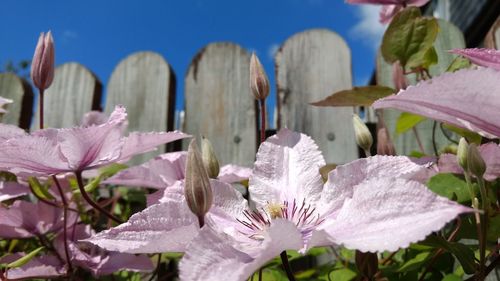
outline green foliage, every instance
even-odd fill
[[[394,89],[388,87],[382,86],[365,86],[363,87],[354,87],[353,89],[340,91],[333,94],[322,100],[317,102],[311,103],[311,105],[318,106],[330,106],[334,107],[339,106],[371,106],[373,102],[379,99],[390,95],[396,92]]]
[[[43,185],[39,182],[37,178],[33,177],[28,177],[28,182],[31,187],[32,192],[36,195],[37,198],[40,198],[48,200],[54,199],[54,197],[50,194],[48,190],[49,186],[47,185]]]
[[[470,61],[467,59],[461,56],[458,56],[451,62],[446,71],[447,72],[454,72],[461,69],[469,68],[471,65]]]
[[[477,267],[474,256],[474,252],[466,245],[456,242],[449,242],[441,237],[435,235],[431,235],[424,241],[419,244],[422,244],[432,246],[437,248],[441,248],[449,252],[455,256],[460,263],[465,273],[472,274],[476,271]]]
[[[461,128],[451,125],[447,124],[443,124],[443,128],[444,128],[453,132],[464,138],[469,142],[467,143],[472,143],[481,144],[482,137],[478,134],[470,131],[466,129]]]
[[[422,17],[419,9],[415,7],[409,7],[396,15],[392,20],[384,35],[381,48],[384,59],[389,63],[393,63],[399,60],[403,68],[429,65],[437,61],[437,55],[431,49],[439,31],[439,27],[436,19],[432,18]]]
[[[469,195],[467,183],[463,180],[452,174],[441,173],[434,176],[428,181],[427,185],[429,189],[438,194],[449,199],[454,200],[460,203],[470,202],[470,195]],[[476,185],[473,186],[477,189]]]
[[[411,129],[427,118],[421,116],[405,112],[401,113],[401,114],[396,122],[396,134],[401,134]]]
[[[44,249],[44,247],[40,247],[36,249],[27,254],[13,262],[6,264],[0,264],[0,268],[17,268],[22,266],[26,264],[34,258],[38,253]]]

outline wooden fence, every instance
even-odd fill
[[[222,164],[232,163],[250,166],[253,162],[256,151],[258,119],[256,114],[257,106],[250,93],[249,84],[249,51],[233,43],[212,43],[201,49],[193,58],[184,79],[185,113],[181,128],[174,128],[175,87],[176,77],[168,62],[160,55],[152,52],[140,52],[132,54],[124,59],[116,66],[106,87],[105,105],[101,105],[102,86],[98,78],[86,67],[77,63],[66,63],[57,67],[54,82],[46,93],[45,116],[47,127],[70,127],[78,124],[85,112],[92,110],[112,111],[116,103],[126,105],[129,116],[129,130],[158,131],[178,129],[197,137],[204,135],[211,140]],[[358,157],[351,120],[356,108],[323,108],[308,105],[337,91],[352,88],[351,50],[342,37],[332,31],[324,29],[314,29],[294,34],[282,44],[275,58],[275,72],[277,84],[277,129],[285,127],[308,134],[317,142],[328,163],[345,163]],[[33,114],[33,91],[29,83],[11,73],[1,73],[0,78],[0,96],[13,99],[14,103],[7,106],[8,113],[4,116],[2,122],[18,125],[26,129],[37,129],[37,113]],[[465,47],[463,36],[457,28],[448,22],[439,20],[440,31],[435,47],[439,56],[439,64],[431,68],[431,74],[442,72],[455,56],[445,52],[453,48]],[[377,84],[392,86],[391,68],[379,54],[377,61]],[[399,136],[395,139],[397,152],[403,154],[419,149],[411,132]],[[432,153],[430,137],[433,122],[427,121],[418,125],[417,129],[423,141],[426,153]],[[500,23],[496,22],[485,41],[487,45],[498,48],[500,37]],[[392,133],[400,112],[389,111],[385,115],[386,123]],[[162,149],[134,160],[141,162],[163,151]],[[373,112],[368,111],[367,122],[376,122]],[[437,138],[438,145],[444,143],[444,137],[440,133]]]

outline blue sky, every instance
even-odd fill
[[[209,43],[219,41],[231,41],[241,45],[248,50],[257,52],[270,77],[274,93],[274,65],[271,53],[290,36],[297,32],[312,28],[328,28],[338,33],[346,40],[352,51],[354,82],[358,85],[365,84],[373,71],[377,41],[384,29],[377,22],[377,7],[346,5],[343,0],[185,0],[181,1],[93,0],[78,1],[68,0],[39,1],[15,0],[3,0],[0,12],[1,23],[0,28],[0,65],[4,65],[7,60],[19,61],[23,59],[31,59],[39,33],[48,30],[52,30],[56,44],[56,64],[76,61],[88,67],[98,76],[105,86],[114,68],[120,60],[135,51],[148,50],[157,52],[163,55],[173,68],[177,76],[177,108],[182,108],[183,79],[192,58],[200,48]],[[273,94],[269,102],[272,109],[275,99]]]

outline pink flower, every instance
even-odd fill
[[[407,6],[413,6],[420,7],[425,5],[430,0],[346,0],[347,3],[354,4],[368,4],[383,5],[380,12],[380,17],[379,21],[384,24],[389,23],[396,14]]]
[[[480,66],[489,67],[500,71],[500,50],[480,48],[472,48],[470,49],[454,49],[449,52],[451,52],[465,57],[474,63]]]
[[[430,233],[438,230],[460,213],[469,212],[470,209],[436,195],[419,182],[426,179],[431,171],[424,165],[418,165],[406,157],[378,156],[357,160],[337,168],[329,174],[328,182],[324,185],[318,170],[325,162],[315,143],[308,136],[282,129],[277,135],[270,138],[260,146],[250,182],[250,196],[255,202],[257,209],[243,208],[247,201],[234,197],[218,198],[226,204],[216,206],[211,212],[207,224],[191,242],[180,264],[180,280],[245,280],[267,262],[285,250],[297,250],[304,252],[313,247],[337,244],[362,251],[393,251],[425,238]]]
[[[30,192],[29,187],[15,182],[0,181],[0,201],[1,202],[15,198],[25,195],[26,195]]]
[[[48,88],[51,84],[53,80],[54,76],[54,63],[55,59],[54,52],[54,44],[52,36],[50,31],[45,34],[41,32],[35,51],[32,61],[31,72],[31,77],[35,86],[39,89],[43,90]]]
[[[497,95],[500,84],[500,72],[490,68],[481,69],[470,69],[460,70],[453,73],[446,73],[432,79],[421,82],[415,86],[409,86],[406,90],[402,90],[396,95],[392,95],[377,101],[373,104],[374,109],[391,108],[420,115],[472,131],[489,138],[500,137],[500,100]]]
[[[103,166],[114,162],[125,161],[138,154],[153,150],[159,145],[190,136],[179,132],[130,133],[127,137],[123,137],[123,124],[126,120],[125,107],[117,106],[106,123],[87,127],[76,127],[69,129],[48,129],[35,131],[30,135],[22,135],[16,132],[14,137],[0,143],[0,168],[16,174],[26,174],[36,176],[45,176],[68,172],[78,172]]]

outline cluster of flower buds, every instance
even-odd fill
[[[54,63],[55,59],[54,52],[54,42],[50,31],[46,33],[41,33],[35,51],[32,62],[31,71],[31,77],[34,84],[38,89],[43,90],[47,89],[51,84],[53,80],[54,76]]]

